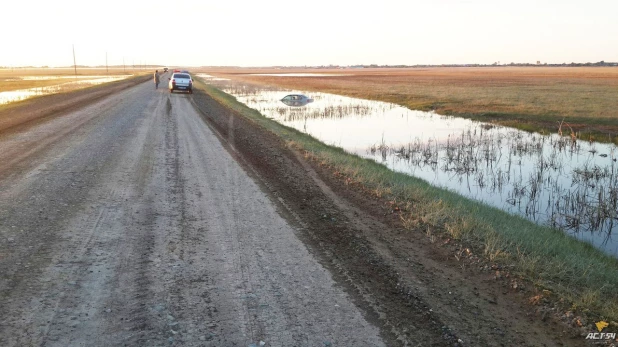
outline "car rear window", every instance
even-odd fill
[[[181,78],[190,79],[190,75],[187,74],[177,73],[173,76],[176,78]]]

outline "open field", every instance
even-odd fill
[[[497,67],[473,68],[437,68],[380,69],[306,69],[302,70],[282,69],[201,69],[201,71],[218,76],[309,91],[319,91],[361,98],[391,102],[413,109],[434,110],[440,114],[453,115],[493,122],[532,131],[556,132],[560,121],[564,120],[581,138],[617,142],[618,129],[618,67]],[[294,72],[337,74],[333,76],[291,77],[246,75],[254,73],[289,73]]]
[[[258,112],[239,103],[232,97],[198,81],[198,85],[219,102],[240,113],[281,137],[292,147],[305,152],[307,157],[323,166],[333,175],[340,178],[346,187],[360,187],[368,200],[379,199],[390,204],[393,212],[399,214],[400,224],[412,234],[423,233],[438,247],[452,245],[455,257],[462,267],[498,269],[496,277],[510,276],[511,285],[518,288],[518,280],[531,285],[534,289],[527,293],[533,306],[543,301],[558,305],[551,310],[563,319],[570,319],[574,314],[588,314],[591,319],[618,320],[618,300],[615,289],[618,284],[616,259],[606,255],[588,245],[577,241],[553,229],[541,226],[482,204],[470,200],[448,191],[430,186],[425,181],[403,174],[394,172],[377,163],[351,155],[340,149],[323,144],[309,136],[261,116]]]
[[[35,67],[31,68],[25,67],[23,68],[0,68],[0,78],[31,76],[75,76],[75,71],[73,67],[57,68],[39,68]],[[118,67],[109,67],[109,69],[97,67],[77,67],[77,76],[113,75],[136,74],[154,71],[155,68],[148,67],[140,68],[127,65],[126,68]]]
[[[105,97],[149,80],[151,76],[141,75],[137,75],[122,80],[76,89],[63,89],[56,93],[28,98],[20,101],[4,104],[0,104],[0,132],[5,131],[11,128],[18,131],[20,127],[26,127],[38,122],[51,119],[64,113],[83,106]]]
[[[13,69],[0,69],[0,92],[12,91],[17,90],[53,86],[68,82],[92,79],[94,77],[130,75],[150,74],[151,70],[126,68],[126,70],[122,68],[111,68],[107,70],[104,68],[78,68],[76,74],[74,68],[15,68]]]

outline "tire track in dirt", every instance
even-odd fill
[[[174,239],[177,268],[172,276],[179,287],[168,289],[174,296],[168,306],[180,330],[170,337],[178,344],[188,344],[198,335],[204,338],[206,345],[218,346],[258,344],[260,340],[274,346],[333,344],[344,345],[382,345],[375,329],[365,322],[343,294],[333,284],[327,272],[316,263],[295,235],[295,231],[278,215],[266,196],[227,153],[182,95],[174,96],[171,113],[177,122],[179,157],[179,182],[184,186],[176,192],[175,203],[185,222],[183,229]],[[193,287],[192,282],[209,284],[207,288]],[[203,320],[206,312],[208,321]]]
[[[23,171],[34,166],[35,173],[27,175],[28,180],[20,180],[18,175],[14,176],[16,184],[3,194],[13,194],[18,197],[14,212],[0,216],[30,230],[14,239],[16,244],[25,245],[40,238],[45,245],[30,252],[13,252],[14,256],[33,265],[31,270],[17,282],[12,276],[10,290],[2,293],[9,299],[2,311],[8,313],[0,326],[3,345],[66,345],[100,343],[123,340],[134,331],[148,331],[143,326],[144,308],[140,303],[148,286],[147,251],[153,239],[141,225],[148,225],[149,217],[142,219],[134,217],[132,207],[126,205],[126,201],[139,201],[131,183],[135,170],[140,171],[140,151],[146,132],[138,130],[145,121],[142,107],[146,104],[121,102],[103,109],[93,118],[84,110],[80,117],[91,119],[64,138],[53,140],[43,152],[23,159]],[[42,196],[33,205],[18,200],[33,191]],[[134,235],[124,235],[124,226],[136,225]],[[43,126],[53,130],[56,123],[63,124],[66,119],[57,119]],[[117,107],[124,107],[127,113],[118,118]],[[37,162],[43,162],[43,167],[56,169],[36,170]],[[11,266],[2,259],[0,267]],[[124,146],[135,150],[122,152]],[[65,171],[72,172],[67,177],[62,176]],[[54,232],[44,232],[48,227]],[[46,152],[54,155],[41,156]],[[31,317],[20,321],[20,317]]]

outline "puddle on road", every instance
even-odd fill
[[[267,117],[311,135],[325,143],[343,148],[348,152],[377,161],[396,171],[422,178],[430,183],[542,224],[559,228],[580,239],[589,242],[608,253],[618,257],[618,241],[612,239],[612,232],[617,228],[618,188],[618,150],[615,145],[581,141],[555,135],[544,135],[529,133],[510,128],[427,112],[415,111],[393,104],[352,98],[330,94],[298,91],[250,85],[236,82],[206,79],[209,83],[234,96],[241,102],[259,111]],[[301,107],[289,107],[280,101],[286,94],[304,94],[315,100]]]
[[[38,96],[59,93],[84,88],[90,86],[124,79],[130,77],[130,75],[123,75],[121,76],[103,76],[80,76],[78,80],[51,86],[39,87],[10,91],[0,92],[0,104],[4,104],[24,100],[34,96]],[[24,80],[44,80],[48,79],[75,78],[67,76],[27,76],[27,77],[20,78]]]

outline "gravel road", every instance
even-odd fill
[[[590,346],[584,339],[590,328],[578,326],[578,318],[563,320],[560,309],[543,300],[543,290],[501,273],[502,269],[473,255],[462,258],[463,251],[447,240],[429,238],[424,230],[406,230],[390,201],[372,192],[214,99],[199,89],[192,95],[153,89],[153,83],[141,83],[142,75],[132,80],[66,94],[44,97],[0,110],[0,346],[455,346]]]
[[[190,95],[169,92],[145,83],[25,130],[0,136],[0,313],[0,346],[178,345],[233,346],[384,346],[381,334],[299,238],[299,229],[282,217],[278,207],[254,178],[230,155],[190,103]]]

